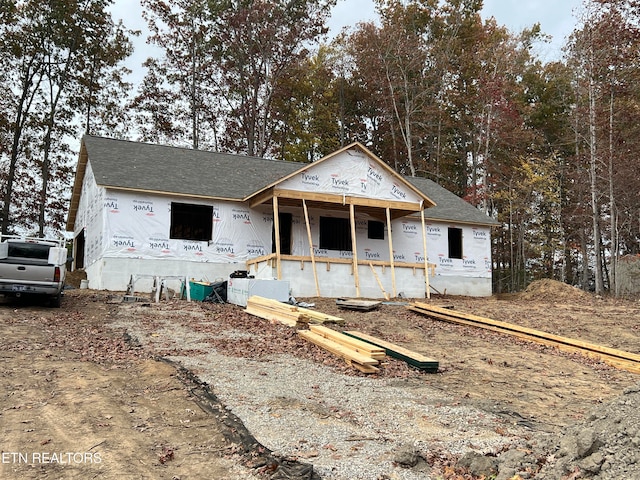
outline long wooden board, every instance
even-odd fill
[[[357,352],[379,361],[384,359],[386,355],[384,349],[368,342],[363,341],[326,327],[319,325],[309,325],[309,329],[313,332],[338,343]]]
[[[579,340],[561,336],[521,326],[474,315],[450,310],[419,302],[414,302],[406,307],[410,310],[442,320],[465,325],[473,326],[517,337],[522,339],[555,347],[560,350],[575,353],[580,353],[607,363],[615,367],[635,373],[640,373],[640,355],[611,348]]]
[[[281,302],[276,300],[258,296],[250,296],[247,302],[246,312],[264,319],[272,321],[278,321],[290,326],[295,326],[299,323],[336,323],[341,324],[345,322],[342,318],[333,316],[312,310]]]
[[[368,342],[384,349],[387,355],[399,359],[420,370],[430,373],[436,373],[439,367],[439,362],[424,355],[376,337],[357,331],[343,331],[344,334],[363,341]]]
[[[367,356],[350,349],[349,348],[334,341],[326,338],[310,330],[298,330],[298,333],[301,337],[342,358],[349,364],[366,373],[374,373],[380,371],[375,367],[380,362]]]

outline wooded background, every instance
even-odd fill
[[[134,86],[124,65],[139,34],[114,21],[109,12],[110,0],[0,0],[0,157],[2,189],[0,217],[2,233],[63,234],[80,139],[82,133],[308,163],[358,140],[403,175],[430,177],[502,223],[492,234],[495,292],[519,291],[536,278],[552,278],[600,292],[616,292],[616,267],[621,256],[640,254],[640,57],[640,0],[585,0],[562,59],[544,63],[533,52],[547,38],[536,23],[519,33],[480,17],[482,0],[376,0],[379,22],[361,23],[329,40],[325,26],[336,0],[141,0],[150,32],[148,41],[162,53],[140,65],[144,80]]]

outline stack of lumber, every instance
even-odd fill
[[[405,362],[417,369],[429,373],[437,373],[439,366],[439,362],[433,359],[395,344],[358,331],[345,331],[344,334],[353,338],[364,341],[379,347],[385,351],[386,355],[396,358]]]
[[[380,370],[376,367],[385,357],[384,349],[320,325],[309,325],[309,330],[299,330],[298,333],[301,337],[342,358],[350,365],[359,370],[365,373],[374,373]]]
[[[304,308],[259,296],[251,296],[247,301],[247,305],[245,312],[270,321],[277,321],[294,327],[299,323],[312,323],[316,324],[329,323],[334,323],[341,324],[345,321],[341,318]]]
[[[636,373],[640,373],[640,355],[611,348],[575,339],[560,336],[521,326],[474,315],[450,310],[424,303],[416,302],[407,306],[408,309],[434,318],[458,324],[473,326],[516,337],[522,339],[554,347],[560,350],[573,353],[579,353],[606,363],[617,368]]]

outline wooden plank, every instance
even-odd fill
[[[611,348],[567,337],[560,336],[518,325],[512,324],[470,314],[467,314],[418,302],[414,303],[420,313],[429,314],[432,312],[447,316],[471,321],[477,324],[496,327],[508,332],[515,332],[525,334],[532,338],[539,338],[556,342],[592,351],[598,353],[603,353],[615,357],[636,362],[640,362],[640,355]]]
[[[344,324],[344,319],[312,310],[281,302],[276,300],[254,295],[247,300],[247,312],[265,319],[274,320],[284,319],[283,323],[290,324],[290,320],[294,320],[305,323],[329,323]],[[259,314],[268,315],[268,318]]]
[[[372,310],[378,307],[382,302],[380,301],[363,300],[355,299],[349,299],[338,298],[336,301],[336,305],[341,308],[359,310],[367,311]]]
[[[338,343],[357,352],[377,360],[383,360],[385,356],[385,352],[384,348],[379,347],[370,343],[354,338],[329,328],[319,325],[310,325],[309,329],[313,332]]]
[[[379,368],[375,367],[371,365],[361,365],[355,362],[345,359],[345,362],[350,366],[355,368],[364,373],[375,373],[379,372]]]
[[[286,303],[273,299],[256,295],[253,295],[247,299],[247,304],[260,305],[279,309],[283,310],[294,311],[298,311],[298,307],[294,305]]]
[[[345,331],[344,334],[367,342],[385,349],[386,355],[402,360],[419,369],[431,372],[437,372],[439,365],[438,361],[400,346],[376,337],[357,331]]]
[[[360,287],[358,267],[357,247],[356,240],[355,215],[355,209],[353,204],[349,204],[350,220],[352,242],[353,267],[354,278],[356,290],[356,296],[359,297],[360,295]]]
[[[275,239],[275,254],[276,262],[277,280],[282,280],[281,264],[280,231],[279,216],[279,212],[278,197],[274,196],[272,199],[273,207],[273,215]]]
[[[390,299],[389,295],[385,290],[379,277],[377,274],[373,265],[370,261],[369,265],[374,276],[382,292],[385,299],[385,300],[389,300]]]
[[[390,208],[388,206],[385,210],[386,214],[386,221],[388,238],[389,254],[392,282],[392,291],[394,299],[397,295],[396,281],[395,270],[395,262],[393,246],[392,235],[392,229],[390,212]]]
[[[424,208],[421,208],[421,223],[423,244],[424,258],[425,287],[426,296],[429,300],[431,297],[430,289],[429,272],[428,256],[427,249],[426,234],[425,223]]]
[[[581,341],[551,334],[532,329],[473,315],[466,314],[416,302],[419,306],[410,305],[406,308],[422,314],[454,323],[472,326],[494,331],[498,333],[511,335],[524,340],[542,344],[572,353],[579,353],[606,363],[617,368],[634,373],[640,373],[639,355]]]
[[[290,326],[295,326],[299,322],[304,321],[304,315],[298,311],[297,307],[274,300],[258,296],[252,296],[247,301],[247,306],[244,312],[272,321],[278,321]]]
[[[302,198],[302,202],[304,213],[307,233],[310,253],[314,278],[316,289],[316,293],[318,297],[321,297],[319,284],[317,271],[316,267],[315,256],[313,245],[308,211],[305,200]]]
[[[378,361],[367,356],[354,351],[342,345],[309,330],[297,330],[299,335],[310,342],[346,360],[362,365],[370,365],[374,366],[380,363]]]
[[[277,321],[281,323],[285,324],[289,326],[296,326],[299,318],[291,318],[286,316],[281,313],[266,310],[261,308],[253,307],[248,306],[245,310],[245,312],[258,317],[271,321]]]

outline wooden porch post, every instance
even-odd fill
[[[429,273],[428,262],[427,249],[426,236],[425,225],[424,208],[421,208],[421,221],[422,227],[423,245],[424,257],[425,275],[425,279],[426,297],[430,300],[430,292]]]
[[[280,238],[280,234],[278,197],[274,196],[273,199],[274,230],[275,234],[276,265],[277,275],[277,279],[280,280],[282,279],[281,266],[281,259]]]
[[[356,238],[355,215],[354,205],[350,203],[350,220],[351,228],[353,263],[354,278],[356,290],[356,297],[360,298],[360,292],[359,279],[358,268],[357,249]]]
[[[320,291],[315,260],[315,255],[312,240],[308,211],[305,200],[302,199],[304,213],[309,245],[310,254],[312,263],[313,272],[316,289],[316,293],[319,298],[321,296]]]
[[[390,208],[388,206],[386,209],[386,214],[387,226],[390,261],[391,273],[392,279],[392,283],[393,299],[397,296],[395,270],[394,256],[393,249],[392,232],[390,212]]]

